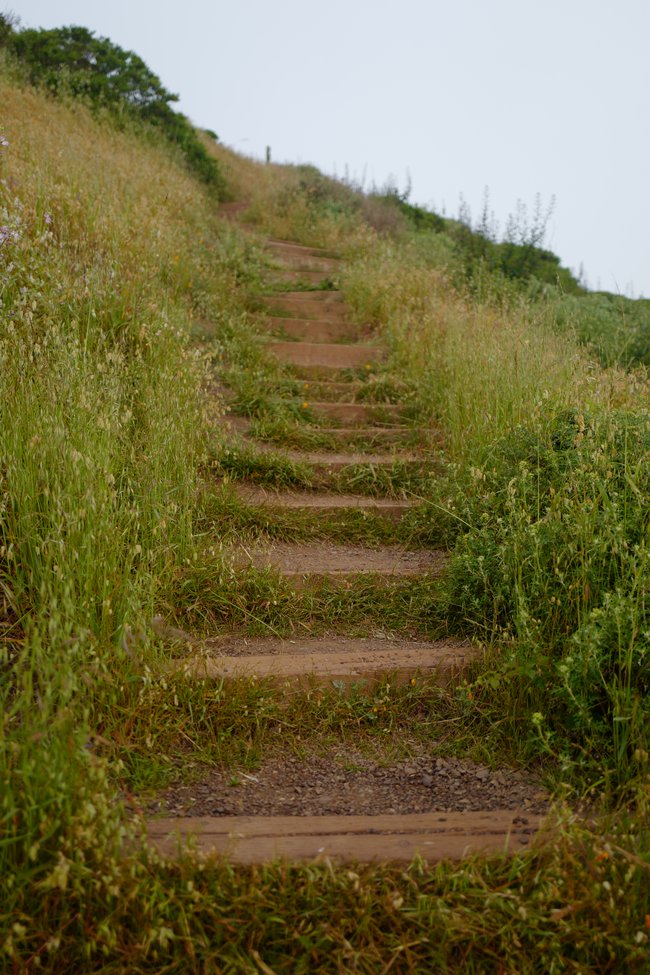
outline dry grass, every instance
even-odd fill
[[[272,580],[219,581],[217,561],[200,561],[207,547],[196,528],[199,471],[210,429],[201,388],[213,356],[240,356],[238,367],[257,360],[250,335],[243,340],[245,287],[260,273],[256,245],[220,223],[205,192],[163,147],[93,120],[87,112],[15,87],[5,79],[0,84],[3,132],[10,145],[0,154],[0,224],[13,234],[0,250],[0,588],[2,595],[0,766],[0,952],[8,970],[135,972],[531,972],[642,972],[647,958],[647,837],[641,819],[613,827],[611,843],[569,824],[552,849],[531,857],[401,870],[386,866],[350,869],[328,864],[243,870],[186,859],[175,867],[124,852],[123,759],[155,778],[158,745],[175,741],[248,753],[263,740],[267,721],[260,689],[235,688],[224,705],[222,686],[180,687],[151,675],[165,649],[148,639],[144,624],[161,603],[181,616],[201,613],[200,595],[229,621],[244,622],[257,601],[288,619],[292,598],[275,608]],[[455,457],[466,462],[545,404],[635,405],[648,399],[642,380],[600,371],[525,306],[473,303],[450,289],[443,248],[435,265],[407,243],[385,242],[335,188],[316,206],[298,167],[262,166],[216,146],[234,197],[251,200],[251,215],[266,232],[339,251],[353,258],[344,287],[359,313],[383,326],[392,345],[395,369],[417,387],[423,414],[435,414],[446,427]],[[493,686],[485,684],[482,717],[465,700],[449,719],[477,729],[523,727],[517,715],[495,715]],[[369,594],[324,595],[328,623],[368,619]],[[425,591],[391,602],[396,627],[428,611]],[[188,340],[195,319],[209,319],[214,342],[197,352]],[[292,735],[307,736],[317,728],[312,711],[294,709]],[[396,724],[407,704],[395,702]],[[340,718],[335,707],[318,721]]]

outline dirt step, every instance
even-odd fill
[[[232,655],[231,640],[221,649],[220,641],[192,645],[199,650],[181,661],[175,661],[170,669],[179,670],[194,677],[227,678],[270,678],[281,683],[351,685],[361,682],[370,689],[389,675],[392,682],[403,684],[416,679],[416,675],[435,675],[437,682],[444,685],[459,675],[478,654],[477,650],[465,641],[442,641],[431,643],[386,639],[332,637],[328,638],[287,640],[260,638],[246,641],[242,640],[236,656]]]
[[[241,500],[250,505],[274,509],[292,510],[317,515],[326,515],[348,510],[364,511],[370,514],[379,515],[398,522],[412,506],[411,502],[344,494],[327,494],[305,491],[279,492],[248,484],[241,484],[236,486],[237,495]]]
[[[313,397],[320,401],[327,400],[327,401],[352,402],[363,388],[364,384],[360,381],[313,380],[315,381],[303,383],[303,391],[305,395]]]
[[[329,252],[321,248],[311,247],[275,238],[269,238],[265,244],[266,248],[270,250],[276,255],[284,258],[299,259],[316,259],[336,264],[340,264],[340,259],[332,256]]]
[[[289,270],[306,271],[318,271],[327,272],[331,277],[339,273],[342,265],[340,260],[332,258],[318,257],[295,253],[288,251],[271,249],[273,257],[274,263],[281,267]]]
[[[247,438],[249,443],[262,453],[268,453],[279,454],[296,463],[305,463],[310,465],[320,472],[338,472],[347,467],[360,465],[383,466],[392,466],[397,463],[419,465],[425,462],[425,458],[414,454],[402,452],[387,453],[357,452],[341,452],[300,450],[288,448],[278,444],[267,443]]]
[[[458,860],[475,853],[516,853],[529,847],[535,834],[543,826],[543,818],[521,810],[496,810],[487,812],[428,813],[405,815],[347,816],[200,817],[153,819],[146,824],[149,842],[163,855],[172,857],[178,854],[185,840],[192,838],[199,853],[205,856],[219,855],[239,864],[266,863],[279,858],[301,861],[324,857],[350,862],[391,861],[410,862],[417,854],[430,863],[449,859]]]
[[[274,284],[281,283],[293,284],[298,283],[309,284],[313,286],[321,285],[332,280],[333,272],[322,270],[286,268],[274,268],[269,273],[269,278]]]
[[[377,346],[349,345],[303,342],[268,342],[265,347],[280,361],[290,365],[305,367],[316,367],[320,369],[350,369],[361,368],[381,360],[385,354],[384,348]]]
[[[252,421],[246,417],[229,414],[226,421],[233,432],[247,439],[263,451],[281,452],[296,460],[304,460],[317,466],[326,466],[332,463],[337,463],[340,456],[346,464],[354,463],[391,464],[398,462],[411,463],[432,462],[436,458],[403,451],[395,451],[389,454],[371,454],[365,451],[367,447],[398,444],[413,436],[413,428],[397,425],[385,425],[369,427],[318,427],[314,432],[324,435],[337,441],[342,445],[363,442],[364,450],[336,452],[305,448],[306,453],[280,444],[255,439],[249,435]],[[422,431],[428,433],[433,442],[436,437],[436,430]],[[313,460],[307,460],[308,453]]]
[[[408,551],[399,546],[385,546],[375,549],[362,546],[334,545],[327,543],[284,543],[278,542],[267,546],[255,545],[246,551],[240,550],[234,552],[235,563],[241,567],[254,566],[259,569],[270,568],[276,569],[282,577],[296,585],[325,578],[336,580],[352,579],[357,576],[371,574],[377,579],[389,582],[409,579],[425,575],[437,577],[442,573],[448,554],[441,550]]]
[[[302,292],[298,291],[259,296],[257,300],[264,306],[284,317],[288,316],[302,318],[326,319],[332,321],[348,321],[348,307],[338,292],[324,291]]]
[[[375,445],[398,443],[413,435],[413,430],[409,427],[398,425],[380,425],[369,427],[355,427],[351,428],[339,427],[331,428],[319,427],[319,432],[325,435],[333,437],[341,443],[353,443],[360,440]],[[418,459],[415,455],[410,454],[395,458],[408,461],[414,461]]]
[[[296,339],[306,339],[313,342],[323,343],[345,341],[352,341],[370,333],[370,328],[366,326],[359,326],[343,321],[333,321],[318,319],[307,319],[266,316],[259,319],[258,326],[264,330],[283,332]]]
[[[340,423],[357,426],[361,423],[379,419],[384,420],[400,416],[402,412],[401,406],[387,403],[366,404],[333,402],[329,401],[316,402],[308,401],[308,407],[315,415],[340,422]]]

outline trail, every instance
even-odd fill
[[[428,774],[421,762],[411,776],[399,768],[384,773],[386,789],[367,796],[370,780],[381,774],[367,767],[365,780],[303,766],[296,784],[295,759],[279,756],[268,774],[245,777],[239,815],[230,814],[233,802],[217,798],[226,788],[222,776],[175,793],[175,801],[162,801],[157,807],[177,814],[148,820],[148,838],[164,853],[173,854],[181,839],[192,836],[201,852],[223,854],[236,863],[266,862],[278,856],[301,861],[325,855],[343,861],[410,861],[417,853],[430,862],[481,852],[518,851],[528,846],[542,822],[543,803],[534,788],[527,787],[516,774],[495,776],[471,763],[452,763],[444,774],[434,761]],[[421,461],[400,406],[389,401],[368,402],[363,399],[364,377],[387,353],[369,325],[355,322],[340,292],[322,288],[338,275],[340,262],[330,254],[289,241],[270,239],[266,245],[276,265],[271,284],[285,283],[287,291],[261,294],[260,332],[267,335],[265,349],[304,381],[310,413],[328,424],[325,431],[340,444],[340,451],[298,450],[289,445],[277,447],[292,460],[309,462],[327,481],[354,464],[368,464],[375,469],[396,464]],[[389,676],[404,684],[424,677],[445,684],[459,679],[476,652],[467,642],[364,638],[344,634],[334,637],[224,639],[183,662],[187,678],[269,678],[290,707],[299,707],[301,689],[364,682],[373,687]],[[376,585],[394,586],[415,578],[434,581],[445,569],[444,551],[410,551],[394,544],[372,547],[315,541],[256,544],[233,554],[238,567],[274,568],[296,591],[328,581],[343,588],[368,575]],[[406,516],[414,502],[370,497],[334,490],[276,491],[245,483],[237,488],[242,502],[268,509],[270,519],[285,511],[303,511],[325,517],[336,511],[352,509],[379,515],[394,522]],[[419,812],[381,811],[355,815],[354,789],[360,809],[392,802],[388,809],[430,807]],[[235,418],[232,427],[262,453],[271,448],[251,437],[247,420]],[[234,203],[223,208],[225,215],[237,220],[245,206]],[[227,814],[193,816],[197,807],[217,808]],[[292,815],[246,813],[256,808],[291,811]],[[331,814],[331,808],[345,808],[345,813]]]

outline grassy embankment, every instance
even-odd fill
[[[0,382],[2,665],[0,900],[3,964],[12,971],[456,971],[642,971],[648,948],[647,705],[647,388],[644,377],[601,369],[557,326],[554,299],[536,303],[498,281],[483,298],[460,291],[453,240],[414,234],[386,206],[320,180],[293,168],[263,167],[215,149],[234,196],[249,196],[261,230],[332,248],[351,260],[342,286],[359,314],[383,327],[394,354],[388,368],[372,380],[409,397],[414,425],[433,418],[442,430],[449,466],[414,481],[397,469],[379,486],[357,475],[366,490],[412,492],[428,500],[430,514],[410,525],[410,542],[456,546],[444,590],[405,589],[389,607],[371,586],[344,600],[327,589],[297,601],[265,572],[236,578],[221,550],[222,542],[270,529],[263,519],[211,485],[214,469],[278,482],[312,484],[314,471],[276,459],[262,463],[226,439],[208,382],[217,363],[268,437],[321,443],[306,411],[278,417],[277,405],[252,398],[250,376],[275,380],[282,391],[292,380],[261,355],[247,308],[265,262],[260,248],[216,218],[214,200],[169,150],[16,85],[2,75],[2,207]],[[594,788],[627,808],[597,834],[570,824],[551,846],[534,855],[426,869],[307,867],[240,870],[185,861],[174,868],[120,849],[126,833],[119,794],[168,780],[180,755],[188,766],[205,760],[254,764],[265,749],[309,737],[398,740],[404,727],[423,737],[443,734],[450,747],[515,761],[540,761],[575,794]],[[470,685],[448,697],[425,687],[344,700],[334,694],[287,713],[264,686],[228,686],[159,676],[158,664],[170,654],[146,626],[156,611],[198,627],[281,628],[308,620],[317,628],[363,626],[376,616],[396,630],[433,632],[445,626],[478,635],[493,649]],[[376,525],[356,525],[356,538],[380,540]],[[293,520],[282,529],[288,538],[314,528]],[[337,538],[355,526],[334,524],[321,530]],[[381,237],[367,219],[394,232]]]

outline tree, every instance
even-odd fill
[[[137,54],[124,50],[106,38],[96,37],[93,32],[84,27],[71,26],[47,30],[27,29],[13,33],[9,39],[9,47],[28,66],[31,82],[44,84],[57,93],[65,84],[74,95],[85,95],[96,104],[107,105],[123,102],[138,110],[158,105],[165,105],[178,100],[178,96],[167,91],[160,80]]]
[[[26,66],[31,83],[44,86],[55,95],[68,94],[86,99],[92,106],[126,113],[156,127],[182,151],[188,164],[201,179],[218,191],[223,191],[224,184],[217,162],[207,151],[188,119],[170,106],[179,97],[168,91],[157,76],[136,53],[122,49],[107,38],[99,37],[85,27],[76,26],[48,29],[15,30],[16,20],[10,15],[0,15],[0,45],[4,45]]]

